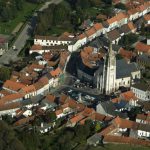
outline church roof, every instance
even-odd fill
[[[117,60],[116,63],[116,79],[127,77],[130,77],[132,72],[138,71],[139,70],[137,64],[135,63],[130,63],[128,64],[125,59],[120,59],[122,60]]]

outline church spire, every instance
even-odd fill
[[[112,42],[110,42],[109,45],[109,54],[112,54],[112,50],[113,52],[112,47]]]

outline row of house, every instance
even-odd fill
[[[146,17],[146,24],[148,18],[146,14],[150,12],[150,2],[145,2],[139,6],[136,7],[136,8],[128,10],[127,13],[121,12],[120,12],[115,16],[111,18],[106,20],[105,22],[101,23],[96,23],[90,28],[86,30],[81,34],[77,36],[77,41],[68,45],[68,50],[71,52],[75,51],[82,46],[91,41],[97,37],[103,34],[105,34],[117,28],[119,28],[123,26],[124,25],[126,25],[126,26],[123,27],[123,29],[130,28],[134,32],[136,29],[132,26],[134,25],[130,24],[127,23],[134,21],[134,20],[139,18],[143,16]],[[122,34],[124,34],[123,32]]]
[[[90,145],[94,145],[95,146],[101,143],[102,140],[103,142],[104,143],[114,143],[129,144],[133,144],[146,146],[150,146],[150,142],[147,140],[142,140],[150,137],[150,125],[143,124],[137,123],[133,121],[123,119],[119,117],[116,117],[116,118],[112,120],[110,125],[107,125],[109,126],[105,128],[100,132],[95,134],[91,137],[87,139],[87,143]]]

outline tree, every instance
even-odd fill
[[[122,9],[122,10],[126,10],[127,9],[125,5],[123,3],[119,3],[115,5],[115,8]]]
[[[44,117],[44,121],[49,122],[56,120],[56,116],[55,112],[51,112],[50,111],[46,112],[46,113]]]
[[[0,141],[0,150],[25,150],[25,149],[22,143],[16,138],[15,133],[10,126],[7,125],[4,121],[0,121],[0,138],[1,136]]]
[[[1,67],[0,70],[0,80],[3,81],[7,81],[5,80],[10,79],[11,73],[12,72],[10,68],[6,67]]]
[[[98,132],[101,128],[101,126],[99,122],[96,122],[95,128],[95,132]]]
[[[37,132],[35,133],[32,129],[29,133],[29,131],[23,131],[21,135],[20,134],[20,139],[24,145],[26,149],[27,150],[38,150],[38,148],[40,145],[40,138],[38,133]]]

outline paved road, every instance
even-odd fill
[[[0,64],[7,64],[11,61],[10,60],[14,61],[18,60],[18,57],[17,56],[23,47],[25,46],[26,42],[30,37],[32,33],[32,29],[35,27],[36,23],[36,21],[37,13],[34,13],[32,18],[30,22],[31,23],[26,24],[26,25],[16,40],[13,45],[15,45],[17,50],[15,51],[11,48],[4,54],[2,54],[4,55],[0,57]],[[39,11],[43,11],[44,9],[48,8],[48,5],[53,3],[57,4],[61,2],[63,0],[52,0],[50,1],[45,3],[39,10]]]

